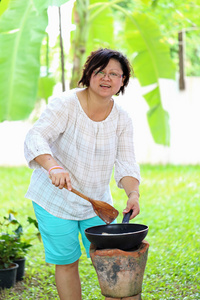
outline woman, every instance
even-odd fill
[[[65,92],[59,97],[52,100],[28,134],[25,141],[25,156],[30,168],[35,169],[32,176],[31,181],[26,197],[32,200],[42,237],[45,250],[45,261],[56,265],[55,274],[57,290],[61,300],[81,300],[81,287],[78,269],[78,263],[81,253],[78,237],[80,231],[82,239],[88,258],[90,242],[85,237],[84,230],[89,227],[104,224],[102,220],[96,216],[90,203],[70,192],[72,186],[89,197],[112,204],[112,200],[109,185],[113,169],[115,165],[115,179],[118,186],[124,189],[128,197],[127,204],[123,212],[128,212],[133,209],[131,220],[139,213],[139,188],[140,174],[139,167],[135,161],[133,142],[133,132],[131,118],[114,101],[112,96],[123,92],[129,81],[131,69],[128,60],[120,52],[107,49],[101,49],[91,53],[84,66],[82,77],[78,83],[84,87]],[[67,189],[63,188],[66,184]]]

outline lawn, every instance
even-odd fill
[[[148,259],[143,282],[142,300],[147,300],[155,299],[164,300],[196,300],[200,299],[200,177],[200,166],[159,166],[141,165],[141,174],[143,179],[140,188],[141,198],[140,196],[141,210],[140,215],[135,218],[132,222],[149,225],[149,232],[146,239],[150,244]],[[8,168],[0,167],[0,185],[1,195],[0,208],[1,216],[7,215],[10,208],[18,213],[17,218],[24,226],[24,234],[33,238],[33,246],[28,253],[27,258],[25,279],[10,290],[5,290],[0,293],[0,299],[14,300],[31,299],[35,300],[40,299],[58,299],[54,278],[54,266],[45,263],[44,258],[44,253],[42,245],[35,236],[36,230],[34,226],[27,223],[27,216],[34,217],[31,201],[23,198],[29,183],[31,174],[31,170],[25,167],[16,167]],[[86,256],[83,249],[83,254],[80,261],[80,273],[82,284],[83,300],[105,299],[101,294],[96,274],[90,260]],[[114,200],[114,205],[120,212],[125,207],[126,197],[123,191],[117,188],[113,178],[112,177],[111,189]],[[118,218],[119,223],[122,219],[121,212]]]

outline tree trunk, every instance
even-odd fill
[[[181,30],[178,34],[179,51],[178,54],[179,52],[179,89],[181,90],[185,90],[185,82],[184,65],[184,32],[182,31]]]
[[[89,5],[89,1],[87,0],[77,0],[74,5],[74,22],[76,26],[76,30],[72,33],[74,34],[72,43],[73,59],[73,64],[72,75],[70,84],[70,88],[74,88],[78,85],[77,84],[80,79],[83,65],[85,59],[86,45],[88,34],[89,28],[88,21],[89,11],[88,7]]]
[[[62,86],[62,91],[65,91],[65,71],[64,54],[63,42],[62,35],[62,30],[61,13],[61,9],[60,7],[58,8],[59,12],[59,27],[60,43],[60,49],[61,53],[60,54],[61,62],[62,78],[61,76]]]

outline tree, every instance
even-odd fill
[[[167,1],[169,0],[157,0],[153,2],[153,9],[147,6],[143,8],[145,12],[149,14],[155,20],[160,24],[160,29],[163,35],[170,45],[171,54],[172,58],[175,63],[177,72],[179,72],[180,89],[184,89],[184,73],[188,76],[200,76],[200,61],[199,57],[200,49],[199,45],[200,43],[200,39],[199,35],[200,31],[200,20],[199,16],[200,12],[200,0],[189,0],[185,2],[181,0]]]

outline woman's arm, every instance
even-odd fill
[[[128,197],[127,205],[125,209],[124,208],[123,213],[126,213],[129,212],[132,208],[133,212],[131,216],[130,219],[132,219],[138,215],[140,211],[139,200],[139,182],[136,178],[129,176],[124,176],[120,181],[120,182],[124,189]]]
[[[34,159],[40,166],[41,166],[48,171],[51,167],[55,166],[59,165],[58,164],[54,158],[49,154],[43,154],[38,156]]]
[[[45,169],[48,171],[50,170],[49,174],[51,181],[52,179],[52,184],[53,184],[61,189],[63,188],[66,183],[68,190],[71,190],[72,186],[71,187],[71,182],[70,177],[68,172],[61,167],[59,169],[59,166],[55,159],[49,154],[43,154],[38,156],[34,159],[34,160]],[[49,169],[53,168],[52,169],[52,170]]]

